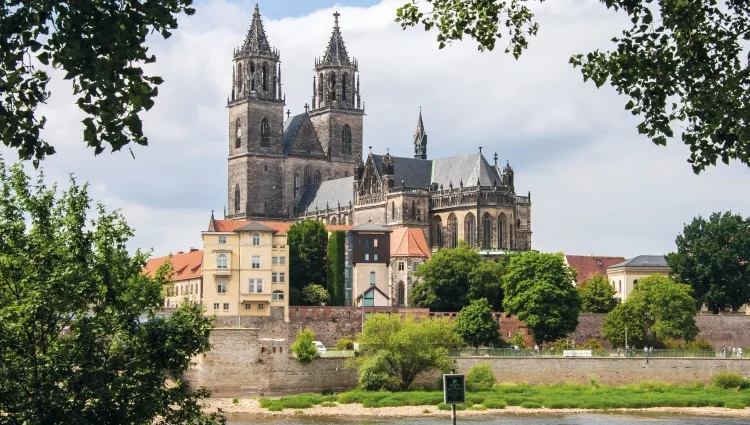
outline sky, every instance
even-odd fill
[[[716,166],[696,177],[686,160],[690,151],[677,139],[660,148],[636,133],[637,119],[624,110],[625,100],[608,87],[598,89],[567,62],[570,55],[611,47],[610,39],[629,25],[626,17],[606,9],[598,0],[559,0],[533,5],[541,30],[519,60],[502,52],[503,40],[495,52],[479,52],[471,39],[438,49],[434,34],[415,28],[404,31],[394,21],[396,8],[407,0],[364,0],[352,1],[268,0],[259,2],[269,43],[281,51],[283,87],[291,114],[301,113],[311,96],[314,58],[322,56],[331,32],[334,10],[340,13],[340,26],[350,55],[359,59],[362,99],[366,105],[363,146],[373,146],[373,151],[412,156],[411,140],[421,106],[428,138],[428,158],[475,153],[481,145],[489,161],[494,152],[514,167],[517,194],[532,193],[532,247],[541,251],[583,255],[631,256],[672,252],[676,234],[695,216],[723,210],[750,216],[750,169],[738,163]],[[81,112],[75,107],[71,84],[53,71],[51,100],[39,110],[49,119],[43,135],[59,152],[42,163],[46,177],[65,186],[69,175],[90,183],[90,195],[109,209],[120,209],[137,232],[130,244],[162,255],[201,246],[200,232],[206,230],[212,209],[219,218],[226,203],[228,131],[227,97],[231,88],[231,49],[240,45],[250,24],[254,1],[199,0],[196,15],[179,17],[179,29],[166,41],[155,35],[148,42],[158,61],[146,67],[148,73],[165,78],[154,108],[143,116],[149,147],[132,147],[135,160],[128,150],[96,156],[82,142]],[[15,159],[15,154],[2,146],[0,152],[6,160]]]

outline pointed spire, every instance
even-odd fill
[[[334,18],[334,28],[322,61],[324,63],[347,64],[351,63],[340,31],[338,19],[340,15],[337,11],[333,14]]]
[[[256,3],[254,10],[252,21],[241,50],[242,53],[251,54],[265,54],[273,56],[274,52],[271,48],[266,36],[263,26],[258,4]]]
[[[424,129],[424,125],[420,106],[417,128],[413,138],[414,150],[414,159],[427,159],[427,135]]]

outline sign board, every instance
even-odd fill
[[[592,357],[592,350],[563,350],[563,357]]]
[[[461,374],[444,374],[443,377],[444,399],[444,404],[454,404],[465,403],[465,375]]]

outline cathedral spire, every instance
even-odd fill
[[[337,11],[333,14],[334,18],[334,28],[325,53],[322,62],[330,64],[350,64],[350,60],[339,27],[339,17],[340,15]]]
[[[271,48],[264,30],[258,4],[256,3],[253,14],[252,22],[240,51],[246,54],[263,54],[271,56],[274,56],[274,52]]]
[[[413,138],[414,148],[414,159],[427,159],[427,134],[424,129],[424,125],[421,110],[421,106],[418,119],[417,128]]]

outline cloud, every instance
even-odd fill
[[[627,19],[594,0],[559,0],[534,6],[541,29],[519,61],[502,52],[503,40],[495,52],[478,53],[475,43],[469,40],[438,50],[434,34],[415,28],[404,31],[394,21],[396,8],[406,0],[385,0],[371,7],[336,6],[349,55],[359,58],[363,99],[366,103],[365,144],[382,153],[387,148],[397,155],[412,156],[411,139],[421,105],[429,138],[428,155],[433,158],[475,152],[480,145],[514,164],[518,193],[532,192],[533,247],[541,250],[628,256],[668,252],[683,224],[695,216],[725,209],[750,216],[750,200],[746,195],[750,182],[750,170],[737,164],[716,167],[696,178],[687,163],[688,149],[675,140],[667,148],[655,146],[635,131],[636,120],[623,109],[625,100],[608,88],[597,89],[568,64],[569,55],[610,46],[609,40],[629,24]],[[165,78],[155,107],[145,117],[145,130],[151,142],[149,147],[133,147],[134,159],[128,151],[94,157],[81,141],[81,116],[70,95],[70,83],[55,72],[52,84],[54,95],[43,111],[50,120],[43,135],[57,147],[59,153],[44,162],[45,172],[54,180],[64,180],[70,171],[96,187],[91,194],[111,208],[121,208],[137,232],[132,246],[153,247],[158,255],[199,245],[212,208],[219,217],[226,202],[228,131],[226,100],[230,90],[232,49],[243,42],[253,8],[247,3],[210,0],[199,3],[195,16],[180,18],[180,27],[168,41],[154,36],[148,43],[157,60],[147,71]],[[303,15],[264,21],[270,43],[281,51],[283,84],[289,110],[299,114],[312,94],[313,60],[322,55],[331,33],[333,7]],[[15,156],[4,148],[5,159]]]

